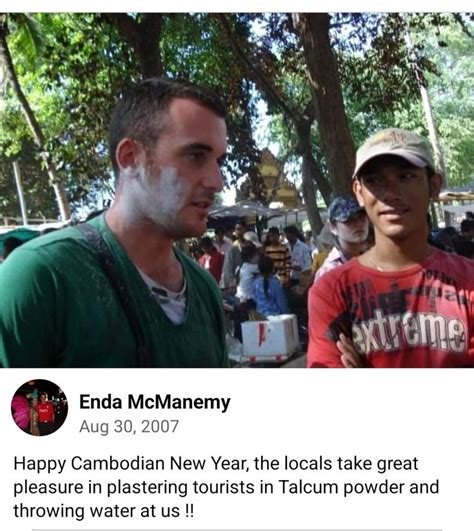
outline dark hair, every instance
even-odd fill
[[[143,81],[125,90],[121,95],[117,102],[111,118],[109,129],[109,150],[114,171],[117,176],[119,170],[115,155],[117,147],[122,139],[129,137],[141,142],[145,148],[155,144],[163,128],[163,118],[166,114],[171,101],[178,98],[190,99],[209,109],[223,119],[226,115],[226,109],[217,95],[209,89],[192,84],[186,81],[155,77]]]
[[[453,245],[455,253],[462,256],[472,259],[474,258],[474,243],[459,235],[453,238]]]
[[[241,259],[243,263],[245,262],[249,262],[254,258],[257,253],[258,252],[256,247],[252,242],[248,241],[244,241],[241,246]]]
[[[263,277],[263,284],[265,297],[268,297],[269,279],[273,275],[274,269],[274,263],[272,258],[268,256],[264,255],[260,257],[258,264],[259,270]]]
[[[206,236],[202,238],[201,237],[199,244],[202,249],[208,249],[213,247],[213,242],[211,238],[207,236]]]
[[[279,228],[274,226],[268,229],[268,234],[275,234],[279,235],[280,233]]]
[[[298,239],[304,243],[305,241],[304,237],[296,225],[291,225],[284,228],[284,230],[285,234],[289,234],[293,235]]]
[[[215,230],[215,234],[222,233],[220,234],[225,234],[226,230],[224,226],[223,225],[219,225],[213,230]]]
[[[20,246],[24,243],[23,241],[16,237],[10,236],[5,239],[3,243],[3,255],[2,255],[4,259],[15,249]]]
[[[474,219],[463,219],[460,225],[460,229],[461,233],[468,233],[474,230]]]

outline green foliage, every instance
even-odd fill
[[[141,63],[135,49],[127,43],[118,28],[98,14],[39,14],[9,14],[9,44],[20,83],[44,132],[47,149],[64,182],[73,207],[95,207],[103,195],[111,196],[107,138],[108,123],[116,95],[128,84],[141,78]],[[159,52],[166,75],[185,78],[214,87],[227,103],[229,110],[228,128],[230,149],[226,172],[229,184],[234,185],[242,175],[250,175],[258,189],[256,166],[259,156],[254,139],[258,120],[257,103],[262,99],[266,101],[271,121],[265,133],[269,141],[279,143],[281,157],[293,168],[298,168],[300,157],[294,121],[287,119],[291,113],[300,118],[308,112],[311,93],[301,45],[289,14],[233,14],[228,21],[251,64],[258,65],[274,91],[265,90],[264,81],[244,70],[217,14],[164,14]],[[427,133],[414,72],[407,52],[404,34],[407,19],[397,14],[332,14],[331,40],[337,57],[347,112],[354,141],[357,146],[372,132],[383,127],[396,125]],[[464,28],[449,14],[412,14],[409,18],[412,34],[428,86],[447,162],[451,183],[464,183],[474,174],[473,127],[474,122],[472,40],[464,30],[472,30],[472,22],[461,15]],[[30,215],[56,216],[55,200],[17,100],[9,88],[0,101],[0,206],[2,214],[19,215],[11,167],[12,159],[22,163]],[[312,138],[315,157],[324,169],[324,156],[317,129],[312,127]],[[288,113],[282,112],[280,100],[287,105]],[[140,22],[140,14],[130,15]]]

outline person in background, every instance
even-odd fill
[[[258,263],[260,254],[258,249],[262,246],[257,240],[253,243],[247,233],[243,236],[246,241],[242,244],[241,253],[242,264],[237,268],[236,275],[238,281],[236,295],[240,302],[246,302],[253,299],[253,284],[259,273]]]
[[[11,236],[5,239],[3,243],[2,261],[5,261],[8,256],[17,248],[21,246],[24,242],[18,238]]]
[[[237,284],[235,302],[233,306],[234,337],[242,342],[242,334],[241,323],[249,319],[249,311],[255,309],[253,289],[254,283],[259,274],[259,270],[257,265],[260,254],[257,245],[261,246],[256,237],[256,243],[252,243],[251,239],[247,231],[244,235],[244,240],[241,247],[241,256],[242,262],[236,271]]]
[[[323,264],[316,273],[315,277],[315,281],[327,272],[345,263],[352,258],[359,255],[367,250],[367,241],[369,234],[369,222],[365,212],[364,208],[359,205],[355,198],[349,197],[337,197],[329,206],[328,212],[331,230],[334,238],[334,247],[328,255]]]
[[[243,236],[244,234],[247,230],[247,224],[244,220],[240,220],[242,221],[237,222],[235,226],[234,231],[236,239],[235,238],[234,245],[236,246],[240,249],[241,245],[244,241]]]
[[[221,254],[225,255],[227,251],[233,245],[233,241],[225,235],[225,230],[223,226],[220,226],[215,229],[215,244],[214,244],[216,248]]]
[[[358,150],[353,178],[353,188],[360,206],[364,208],[374,227],[375,245],[362,255],[325,274],[314,283],[309,294],[309,330],[308,367],[368,367],[397,368],[474,367],[474,261],[431,247],[428,242],[428,227],[426,216],[430,200],[438,197],[443,177],[436,171],[433,156],[425,139],[410,131],[390,128],[371,136]]]
[[[462,219],[460,226],[460,233],[463,238],[469,241],[474,241],[474,219],[471,219],[467,218],[463,220]]]
[[[220,282],[224,260],[224,256],[215,247],[211,238],[206,236],[200,240],[200,247],[203,253],[198,262],[200,266],[211,274],[215,279],[218,284]]]
[[[53,404],[49,401],[47,393],[43,392],[40,395],[40,402],[37,406],[39,432],[41,436],[50,434],[54,431],[55,413]]]
[[[312,262],[310,249],[305,242],[303,237],[297,227],[293,225],[285,227],[284,231],[290,247],[291,257],[291,262],[290,285],[298,285],[300,277],[302,271],[306,271],[311,269]]]
[[[284,286],[288,286],[289,284],[291,268],[291,256],[288,247],[280,242],[280,230],[276,227],[271,227],[268,232],[266,245],[264,247],[264,254],[272,259],[276,273],[277,273],[280,283]]]
[[[290,311],[285,292],[281,284],[275,275],[274,264],[272,259],[268,256],[260,256],[258,264],[260,274],[254,282],[254,294],[253,298],[255,302],[257,311],[266,316],[288,314]]]

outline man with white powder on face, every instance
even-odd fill
[[[153,77],[125,91],[115,106],[109,132],[110,153],[118,183],[114,203],[106,213],[79,227],[71,227],[40,238],[24,246],[0,271],[0,367],[227,367],[222,305],[218,288],[214,280],[172,245],[179,238],[200,236],[205,232],[208,212],[223,185],[220,167],[227,152],[225,108],[212,91],[182,82]]]

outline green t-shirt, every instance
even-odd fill
[[[69,228],[40,237],[16,249],[0,267],[0,367],[137,367],[137,348],[134,336],[119,300],[107,277],[100,266],[96,252],[81,232],[74,228]],[[104,217],[100,216],[91,222],[101,234],[113,255],[116,269],[127,287],[134,311],[141,325],[146,345],[156,367],[228,367],[228,360],[225,345],[224,318],[220,294],[214,279],[177,249],[176,255],[182,265],[187,285],[187,307],[185,321],[177,326],[170,321],[140,276],[139,272],[106,225]]]

